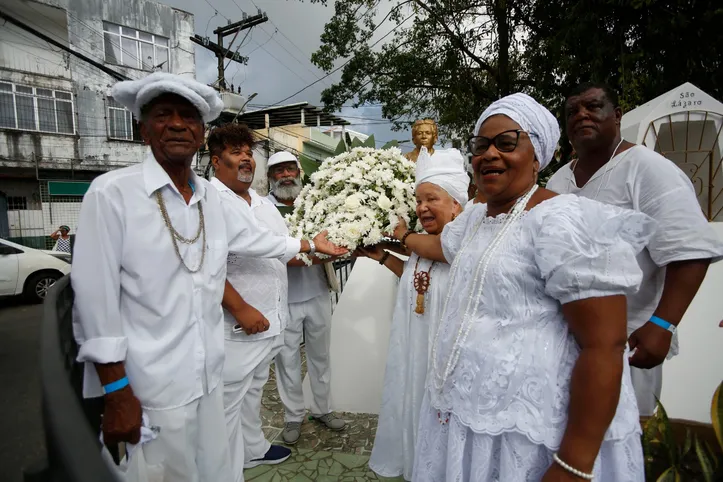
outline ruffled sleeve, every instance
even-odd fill
[[[448,263],[451,264],[462,246],[461,245],[464,239],[465,234],[470,227],[470,224],[486,211],[484,205],[478,204],[466,207],[460,215],[453,221],[446,224],[441,234],[441,245],[444,256]]]
[[[642,213],[607,205],[571,195],[563,195],[548,201],[553,205],[540,216],[540,227],[535,240],[535,258],[545,284],[546,293],[563,304],[583,299],[633,293],[638,290],[642,279],[642,274],[635,257],[646,245],[655,232],[657,224],[652,218]]]

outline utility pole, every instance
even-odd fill
[[[214,53],[218,61],[218,81],[220,89],[226,89],[224,60],[229,59],[245,65],[248,61],[248,57],[239,55],[238,52],[232,52],[230,47],[224,48],[224,38],[240,31],[248,29],[268,21],[267,15],[259,9],[257,15],[249,17],[244,12],[242,20],[217,28],[212,32],[217,35],[217,42],[210,41],[208,37],[202,37],[197,34],[190,38],[193,42],[198,44]]]

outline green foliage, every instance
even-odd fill
[[[305,178],[308,179],[312,174],[318,170],[320,163],[300,153],[299,159]]]
[[[287,217],[285,216],[290,215],[293,213],[294,207],[292,206],[276,206],[277,208],[280,212],[282,216]]]
[[[681,446],[676,438],[672,425],[662,404],[658,400],[655,414],[646,421],[643,428],[642,442],[645,460],[647,480],[651,482],[688,481],[713,482],[723,480],[723,458],[710,447],[707,442],[701,439],[697,434],[693,435],[688,427],[686,430],[686,436]],[[717,436],[720,432],[720,414],[721,416],[720,396],[723,384],[721,383],[715,393],[711,407],[713,424]],[[723,450],[723,443],[719,449]]]
[[[691,82],[717,98],[723,98],[723,58],[719,50],[723,42],[723,11],[718,0],[561,0],[553,2],[537,0],[338,0],[334,4],[335,14],[325,27],[319,48],[312,56],[312,63],[329,73],[344,60],[340,81],[323,91],[322,100],[328,110],[337,110],[349,102],[358,105],[380,103],[384,117],[393,121],[395,128],[403,128],[419,117],[431,117],[437,120],[442,136],[449,139],[465,137],[478,116],[490,102],[511,92],[524,91],[538,98],[562,119],[561,108],[565,94],[580,81],[607,81],[620,92],[622,109],[628,110],[687,81]],[[571,149],[563,134],[561,158],[566,162]],[[387,37],[380,33],[390,29],[394,29]]]

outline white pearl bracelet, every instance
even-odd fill
[[[560,459],[557,453],[553,453],[553,460],[564,469],[569,472],[576,476],[586,480],[593,480],[594,476],[592,473],[586,473],[576,469],[566,463]]]

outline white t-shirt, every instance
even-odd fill
[[[645,324],[653,314],[658,304],[663,290],[666,264],[676,261],[711,258],[714,263],[723,257],[723,244],[704,216],[691,181],[674,163],[654,151],[643,146],[635,146],[615,156],[608,164],[597,171],[582,188],[576,185],[570,163],[558,170],[547,183],[547,189],[560,194],[572,193],[609,204],[640,211],[654,218],[658,223],[657,231],[646,248],[636,258],[643,272],[643,281],[639,292],[628,296],[628,334]],[[673,338],[670,355],[676,355],[678,351],[677,337]]]
[[[236,255],[229,252],[227,267],[227,279],[248,304],[259,310],[269,320],[270,326],[268,330],[257,334],[233,333],[233,326],[237,323],[234,317],[224,309],[225,335],[227,340],[238,341],[252,341],[274,337],[283,332],[288,321],[288,305],[287,296],[288,292],[286,264],[293,254],[279,259],[268,259]],[[286,225],[277,208],[266,199],[258,195],[253,189],[248,189],[251,198],[250,209],[258,225],[280,236],[288,236]],[[222,202],[233,203],[237,210],[247,209],[249,205],[244,199],[237,195],[217,179],[213,178],[210,183],[222,194]]]
[[[300,267],[290,266],[287,268],[289,289],[288,298],[289,303],[298,303],[307,301],[321,295],[328,295],[329,289],[323,265],[314,265],[309,267]],[[285,206],[278,200],[270,193],[266,198],[276,206]]]

